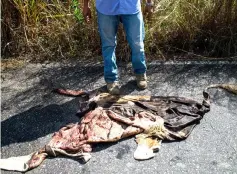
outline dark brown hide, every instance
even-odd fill
[[[209,99],[208,93],[204,92],[204,99],[202,103],[197,102],[186,98],[178,97],[167,97],[145,96],[112,96],[108,94],[100,94],[91,99],[87,102],[81,103],[80,106],[79,115],[83,116],[81,122],[68,125],[62,128],[53,135],[52,139],[47,146],[33,156],[29,164],[31,168],[35,167],[41,163],[45,159],[47,155],[52,156],[56,156],[60,154],[65,154],[69,156],[74,156],[93,151],[92,150],[92,144],[102,142],[114,142],[126,137],[132,136],[149,130],[150,135],[153,135],[151,128],[162,124],[164,128],[162,133],[155,136],[162,140],[174,141],[175,140],[182,140],[188,137],[195,125],[197,125],[203,117],[204,114],[210,110]],[[85,94],[81,90],[80,93]]]

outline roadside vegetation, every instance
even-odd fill
[[[34,61],[55,60],[84,57],[97,57],[101,55],[100,39],[97,30],[96,14],[94,1],[91,1],[92,10],[92,22],[89,24],[85,24],[82,15],[82,0],[71,0],[3,0],[1,6],[2,17],[1,30],[2,40],[1,49],[3,58],[16,57],[27,55],[29,59]],[[184,53],[190,55],[194,55],[205,58],[214,57],[235,57],[237,54],[237,0],[155,0],[154,15],[150,18],[145,16],[146,35],[145,46],[147,58],[168,59],[169,55],[176,55]],[[118,39],[117,55],[119,59],[129,60],[130,51],[121,25],[119,30]]]

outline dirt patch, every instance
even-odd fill
[[[3,71],[7,70],[16,69],[23,67],[27,61],[26,59],[20,58],[11,58],[9,59],[2,59],[1,62],[1,70]]]

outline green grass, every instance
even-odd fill
[[[85,24],[81,13],[82,1],[72,0],[65,1],[59,0],[4,0],[2,3],[2,53],[4,57],[15,56],[21,56],[25,54],[39,55],[31,59],[39,59],[56,59],[76,57],[95,57],[101,54],[101,48],[99,35],[97,31],[97,22],[95,9],[95,5],[91,3],[93,20],[91,24]],[[150,57],[161,57],[166,58],[166,55],[173,54],[186,53],[197,54],[204,57],[229,57],[237,55],[237,0],[156,0],[155,3],[154,13],[151,20],[145,18],[146,34],[145,44],[146,54]],[[130,55],[130,50],[121,26],[118,33],[118,38],[117,57],[120,59],[128,60]]]

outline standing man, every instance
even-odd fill
[[[115,52],[116,44],[116,36],[118,28],[120,22],[122,22],[126,33],[126,37],[132,52],[132,64],[133,68],[136,78],[137,86],[142,89],[146,89],[147,87],[146,66],[144,50],[144,39],[145,35],[143,17],[141,10],[141,0],[96,0],[96,7],[98,19],[98,26],[102,44],[102,53],[104,61],[104,78],[107,85],[108,92],[115,95],[119,95],[119,89],[117,68]],[[89,5],[89,0],[84,0],[83,16],[88,23],[91,16],[91,11]],[[152,5],[151,0],[147,0],[146,7],[146,12],[150,13]]]

